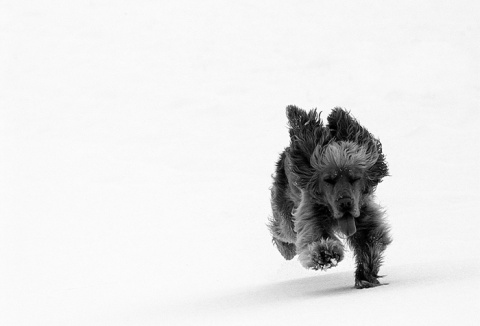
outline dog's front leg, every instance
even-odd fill
[[[294,212],[294,222],[295,232],[297,233],[296,248],[300,262],[306,269],[323,270],[335,266],[343,259],[344,255],[342,243],[335,237],[332,231],[331,223],[316,210],[314,205],[308,192],[301,190],[301,200],[299,205]]]
[[[379,270],[383,261],[383,253],[386,248],[392,241],[389,234],[389,229],[382,218],[383,212],[376,204],[370,204],[362,213],[356,221],[358,232],[348,239],[349,243],[353,247],[357,266],[355,274],[355,288],[367,288],[382,285],[378,280],[379,276]]]

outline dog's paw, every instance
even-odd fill
[[[322,239],[321,241],[310,243],[299,255],[299,259],[302,265],[303,266],[308,269],[319,270],[317,269],[324,270],[335,266],[344,258],[343,245],[338,240],[326,239]]]
[[[380,283],[376,277],[383,277],[381,276],[374,277],[376,276],[369,276],[371,277],[367,277],[364,279],[356,278],[355,283],[355,288],[360,289],[376,287],[384,285],[388,285],[388,283]]]
[[[279,240],[274,238],[273,242],[281,254],[286,260],[290,260],[293,259],[296,254],[296,249],[295,245],[296,244],[283,242]]]

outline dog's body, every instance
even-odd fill
[[[305,268],[318,269],[327,269],[334,266],[343,259],[343,244],[336,235],[341,234],[347,237],[347,242],[353,250],[356,260],[355,287],[360,288],[371,287],[380,285],[378,272],[382,261],[382,253],[391,241],[381,208],[373,202],[373,193],[377,185],[388,173],[380,141],[374,137],[343,109],[336,107],[327,118],[328,124],[324,126],[319,114],[314,110],[307,112],[294,106],[287,106],[287,113],[291,143],[280,156],[276,166],[271,194],[271,200],[273,215],[269,227],[272,234],[274,243],[284,258],[288,260],[298,255],[301,263]]]

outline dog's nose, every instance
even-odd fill
[[[352,198],[348,196],[342,196],[337,200],[340,207],[344,209],[348,209],[352,207],[353,202]]]

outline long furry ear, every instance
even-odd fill
[[[322,145],[328,137],[328,130],[324,127],[320,116],[321,112],[318,114],[316,109],[307,112],[295,106],[291,105],[286,108],[289,127],[290,141],[290,147],[287,152],[292,162],[293,171],[298,177],[298,186],[302,188],[306,187],[308,183],[315,173],[314,169],[310,163],[310,158],[318,144]]]
[[[385,158],[382,152],[382,147],[381,142],[370,133],[369,133],[367,129],[361,126],[356,119],[351,116],[349,112],[341,108],[336,107],[327,118],[330,135],[337,141],[351,141],[367,147],[367,153],[372,153],[379,156],[374,164],[368,169],[367,174],[368,183],[370,187],[375,187],[380,181],[381,183],[383,177],[388,176],[388,167],[386,163]]]
[[[327,119],[328,123],[328,127],[333,137],[338,141],[350,141],[362,144],[366,142],[371,136],[368,131],[359,124],[356,119],[351,116],[349,112],[339,107],[335,107],[330,114]]]
[[[289,131],[290,137],[292,141],[299,140],[309,143],[315,143],[317,138],[323,127],[323,124],[320,117],[321,112],[317,113],[316,108],[308,112],[293,105],[289,105],[286,109],[287,118],[288,118]]]

